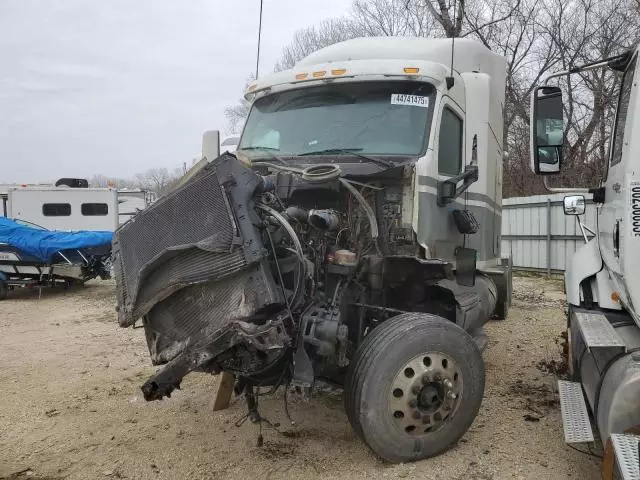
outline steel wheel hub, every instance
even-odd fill
[[[461,374],[456,363],[451,356],[437,352],[420,355],[407,362],[399,371],[394,378],[389,395],[389,401],[390,413],[398,427],[408,434],[414,436],[432,432],[438,429],[450,418],[454,415],[462,392],[463,383]]]

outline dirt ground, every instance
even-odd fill
[[[524,277],[516,278],[514,304],[507,321],[488,324],[489,343],[485,354],[487,377],[485,396],[480,413],[469,431],[454,448],[439,457],[411,464],[389,465],[379,460],[355,437],[344,414],[341,400],[334,394],[319,394],[310,400],[289,396],[290,412],[297,425],[290,425],[283,411],[283,395],[261,397],[260,410],[281,432],[264,428],[264,447],[256,447],[258,427],[247,422],[237,428],[235,424],[246,413],[242,399],[223,412],[212,413],[212,396],[217,377],[196,373],[186,377],[181,390],[162,402],[145,402],[138,387],[155,371],[150,364],[142,329],[121,329],[116,325],[113,282],[92,282],[71,291],[43,290],[41,299],[34,291],[16,291],[0,304],[0,442],[0,478],[7,479],[180,479],[309,478],[338,479],[416,478],[425,479],[599,479],[599,459],[573,450],[564,444],[554,376],[540,362],[561,362],[560,336],[564,322],[561,282]]]

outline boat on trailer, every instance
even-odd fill
[[[36,287],[61,285],[67,287],[99,277],[103,279],[110,278],[111,263],[110,263],[112,231],[76,231],[72,232],[52,231],[22,222],[0,217],[0,300],[6,298],[8,291],[18,287]]]

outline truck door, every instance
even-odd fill
[[[465,162],[464,158],[465,146],[464,113],[453,100],[444,96],[439,115],[439,128],[437,146],[437,165],[438,181],[442,181],[461,174]],[[455,227],[451,211],[456,208],[461,208],[461,199],[444,206],[436,207],[435,215],[428,220],[435,235],[435,255],[440,258],[451,259],[455,258],[455,248],[463,244],[463,237]]]
[[[627,115],[628,111],[633,113],[636,102],[637,90],[632,88],[636,67],[637,54],[627,67],[623,76],[619,95],[618,106],[611,145],[608,172],[604,183],[605,191],[605,201],[599,211],[598,218],[598,237],[601,254],[604,262],[618,291],[626,297],[623,279],[624,272],[625,244],[624,239],[633,234],[632,218],[633,212],[629,213],[629,208],[633,209],[633,199],[637,197],[638,233],[640,237],[640,178],[633,176],[630,151],[632,145],[633,115]]]

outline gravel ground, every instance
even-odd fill
[[[514,304],[507,321],[488,324],[489,343],[485,354],[487,377],[485,396],[480,413],[471,428],[456,446],[439,457],[411,464],[389,465],[379,460],[353,435],[337,395],[320,394],[309,400],[289,396],[291,414],[297,425],[291,426],[283,413],[283,396],[261,397],[260,411],[282,431],[264,430],[264,447],[256,447],[257,427],[248,423],[236,428],[235,424],[245,411],[242,400],[221,412],[212,413],[212,394],[217,377],[193,373],[185,378],[182,390],[163,402],[145,403],[138,388],[152,372],[142,329],[121,329],[115,324],[113,282],[92,282],[71,291],[43,290],[41,300],[34,291],[12,291],[8,300],[0,302],[0,382],[4,390],[0,398],[0,479],[104,479],[115,478],[148,479],[302,478],[345,479],[404,478],[435,479],[599,479],[599,460],[564,446],[554,375],[540,365],[561,362],[561,333],[564,327],[563,298],[560,282],[523,277],[515,280]]]

